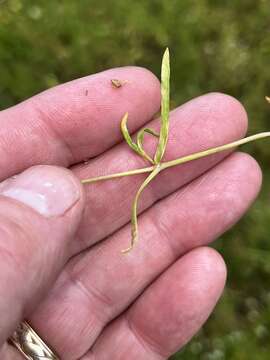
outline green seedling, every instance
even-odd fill
[[[128,253],[134,246],[138,239],[138,225],[137,212],[138,202],[141,194],[147,185],[162,171],[168,168],[211,155],[223,151],[228,150],[247,143],[263,138],[270,137],[270,132],[265,132],[257,134],[229,143],[203,151],[195,153],[179,158],[165,162],[161,162],[165,152],[168,139],[169,129],[170,94],[170,62],[169,49],[167,48],[163,56],[161,70],[161,121],[160,132],[158,133],[149,128],[143,128],[138,132],[136,142],[133,141],[130,135],[127,127],[128,113],[125,114],[121,121],[121,128],[122,134],[129,147],[145,160],[149,162],[151,166],[124,172],[118,173],[82,180],[82,184],[87,184],[105,180],[145,173],[150,173],[141,185],[136,194],[132,205],[131,214],[131,243],[129,247],[121,252]],[[155,154],[153,158],[143,149],[143,142],[145,134],[148,134],[157,138],[158,142]],[[266,100],[270,103],[270,98],[266,96]],[[115,79],[111,81],[115,87],[119,87],[112,82],[116,80]]]

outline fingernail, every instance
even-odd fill
[[[63,169],[50,166],[35,166],[25,171],[19,175],[9,179],[0,184],[0,194],[18,201],[32,208],[45,217],[52,217],[62,215],[77,202],[80,196],[79,188],[75,181],[69,173]]]

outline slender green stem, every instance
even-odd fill
[[[201,158],[220,152],[231,149],[232,148],[260,139],[268,137],[270,137],[270,132],[264,132],[262,133],[253,135],[224,145],[213,148],[203,151],[196,153],[180,158],[166,162],[161,164],[162,170],[170,167],[184,163]]]
[[[81,180],[81,183],[84,184],[94,183],[94,182],[116,178],[133,175],[150,172],[154,169],[155,166],[151,166],[151,167],[142,168],[119,173],[111,174],[112,175],[107,175],[85,179]]]
[[[172,160],[167,162],[160,163],[160,170],[164,170],[164,169],[178,165],[194,160],[201,158],[233,148],[262,138],[270,137],[270,132],[265,132],[254,135],[223,145],[203,151]],[[122,177],[127,176],[140,174],[150,172],[154,170],[155,166],[148,167],[137,169],[129,171],[118,173],[97,177],[86,179],[81,180],[82,184],[86,184],[93,183],[99,181]]]

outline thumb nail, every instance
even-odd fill
[[[30,168],[19,175],[9,179],[0,184],[0,194],[18,201],[32,208],[45,217],[52,217],[62,215],[78,201],[80,197],[79,185],[70,173],[66,170],[61,168],[50,166],[37,166]]]

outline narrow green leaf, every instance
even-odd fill
[[[162,61],[161,74],[161,126],[159,138],[159,141],[154,159],[155,163],[159,163],[163,157],[166,147],[168,139],[169,125],[169,116],[170,94],[170,62],[169,49],[167,48],[164,53]]]
[[[142,156],[153,164],[154,164],[154,160],[147,154],[143,148],[143,143],[145,134],[147,133],[153,135],[151,136],[159,137],[159,134],[157,133],[153,130],[149,128],[144,128],[140,130],[137,135],[137,144],[138,148],[140,151]]]
[[[132,207],[131,222],[131,234],[132,238],[131,240],[131,244],[127,249],[123,250],[122,249],[122,253],[128,253],[134,246],[138,239],[138,228],[137,211],[138,201],[140,196],[142,192],[145,188],[157,175],[160,171],[161,170],[160,165],[157,165],[147,178],[144,181],[140,187],[134,199]]]
[[[121,131],[124,138],[129,146],[136,152],[140,154],[140,151],[136,143],[134,143],[129,133],[127,126],[128,113],[126,113],[122,119],[121,122]]]

